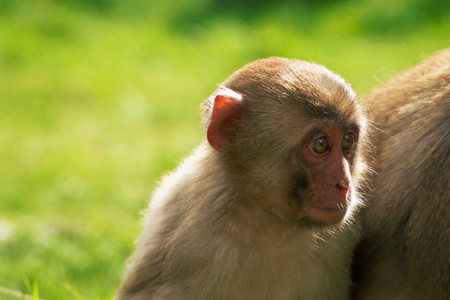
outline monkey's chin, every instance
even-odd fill
[[[347,207],[341,207],[343,206],[335,207],[318,207],[310,205],[307,210],[307,218],[316,223],[325,224],[335,224],[341,221],[345,216],[347,211]]]

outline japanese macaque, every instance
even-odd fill
[[[268,58],[248,64],[230,76],[209,98],[202,106],[207,138],[176,171],[163,179],[150,204],[145,226],[136,251],[132,256],[125,279],[118,293],[118,299],[328,299],[346,299],[350,296],[352,252],[360,236],[358,224],[351,215],[359,206],[358,187],[364,179],[365,164],[362,149],[366,143],[366,116],[355,94],[345,81],[322,66],[306,62],[281,58]]]
[[[367,95],[366,99],[374,114],[375,124],[381,130],[376,134],[374,143],[377,148],[375,155],[374,168],[377,174],[373,179],[373,186],[367,196],[368,206],[362,211],[363,229],[363,240],[356,253],[356,266],[354,299],[388,299],[393,300],[418,299],[450,300],[450,49],[447,49],[390,80]]]

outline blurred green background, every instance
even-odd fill
[[[120,283],[127,258],[140,231],[141,213],[160,177],[190,153],[202,137],[198,105],[232,72],[250,61],[270,56],[283,56],[318,62],[346,78],[360,95],[407,67],[449,45],[450,27],[449,2],[438,0],[346,0],[342,1],[234,0],[125,1],[117,0],[0,0],[0,299],[15,299],[5,294],[4,287],[49,299],[112,299]]]

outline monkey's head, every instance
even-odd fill
[[[204,118],[207,128],[207,138],[210,145],[221,158],[233,178],[246,194],[259,201],[263,208],[282,218],[295,219],[317,224],[332,224],[340,222],[358,203],[357,191],[365,166],[360,152],[366,137],[366,120],[363,109],[359,105],[355,94],[343,79],[321,66],[307,62],[282,58],[268,58],[248,64],[230,76],[204,104]]]

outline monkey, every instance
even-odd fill
[[[352,216],[360,205],[359,186],[364,181],[366,170],[367,120],[366,111],[352,89],[342,78],[320,65],[293,59],[273,57],[249,63],[226,79],[202,105],[202,117],[205,128],[205,137],[194,153],[183,162],[176,171],[167,175],[153,196],[146,214],[144,229],[118,292],[117,299],[321,299],[348,299],[350,295],[351,277],[351,257],[360,235],[358,220]]]
[[[372,141],[375,148],[372,168],[377,175],[370,179],[370,190],[366,190],[365,197],[367,202],[360,215],[363,228],[361,241],[355,253],[355,282],[352,299],[373,299],[410,300],[419,299],[450,300],[450,128],[450,48],[442,51],[394,77],[364,97],[365,103],[373,115],[374,126],[378,127],[379,131],[373,131]]]

